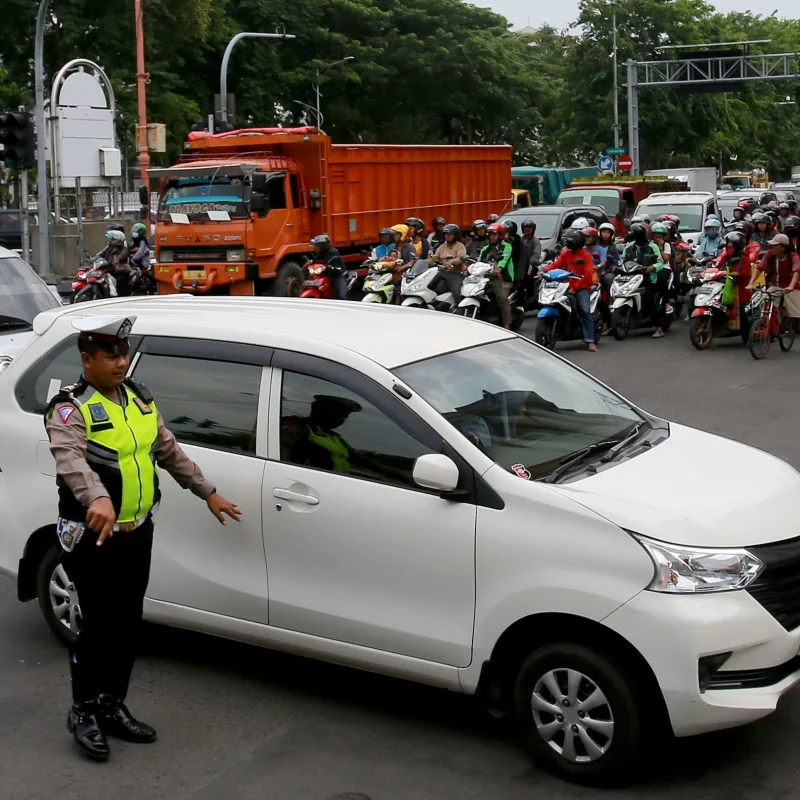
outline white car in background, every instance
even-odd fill
[[[45,284],[15,251],[0,247],[0,372],[4,371],[13,360],[37,337],[33,332],[33,320],[40,312],[50,310],[61,305],[56,292]]]
[[[680,232],[684,240],[692,244],[697,244],[700,236],[704,231],[706,219],[712,214],[722,219],[716,195],[709,192],[672,192],[668,193],[653,193],[640,202],[635,211],[635,216],[647,213],[654,223],[661,214],[674,214],[681,218]]]
[[[222,529],[197,500],[165,477],[145,608],[147,619],[481,696],[497,713],[512,713],[535,761],[567,779],[602,784],[630,777],[663,732],[686,736],[748,723],[774,712],[780,697],[800,680],[800,475],[783,461],[744,445],[653,417],[555,354],[499,327],[427,311],[323,301],[175,296],[110,300],[44,312],[33,323],[34,342],[0,376],[0,570],[14,579],[21,601],[37,598],[48,623],[64,641],[80,628],[80,602],[61,562],[55,533],[56,503],[55,470],[41,418],[50,396],[81,372],[73,320],[96,313],[134,316],[130,374],[149,388],[167,425],[211,480],[243,509],[242,523]],[[743,475],[758,475],[745,494],[734,490]]]

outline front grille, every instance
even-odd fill
[[[227,250],[218,248],[214,249],[208,248],[171,248],[174,262],[196,262],[219,261],[223,262],[227,261]]]
[[[759,603],[775,617],[786,630],[791,631],[800,627],[800,537],[779,543],[749,547],[749,551],[764,562],[765,568],[757,580],[747,590]]]

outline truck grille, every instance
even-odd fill
[[[747,590],[786,630],[791,631],[800,627],[800,537],[779,543],[749,547],[748,550],[764,562],[765,568],[761,575]]]
[[[199,262],[218,261],[223,262],[227,261],[227,250],[218,248],[204,248],[200,247],[194,248],[182,248],[171,248],[174,262]]]

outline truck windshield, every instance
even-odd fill
[[[647,213],[653,221],[663,214],[677,215],[681,221],[679,229],[681,232],[690,231],[703,231],[704,209],[703,204],[642,204],[637,209],[636,214]]]
[[[159,213],[159,222],[171,222],[170,214],[186,214],[191,221],[209,221],[209,211],[226,213],[230,219],[244,219],[248,216],[245,200],[249,188],[245,183],[243,176],[217,176],[213,178],[209,175],[205,177],[183,177],[171,179],[161,197]]]
[[[559,195],[558,204],[564,206],[587,205],[601,206],[609,217],[614,217],[619,211],[620,194],[617,190],[609,189],[594,189],[590,187],[580,189],[566,190]]]

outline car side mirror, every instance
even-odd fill
[[[458,468],[452,459],[442,454],[425,454],[416,459],[412,474],[413,481],[422,488],[430,489],[442,492],[451,492],[457,488],[460,477]]]

